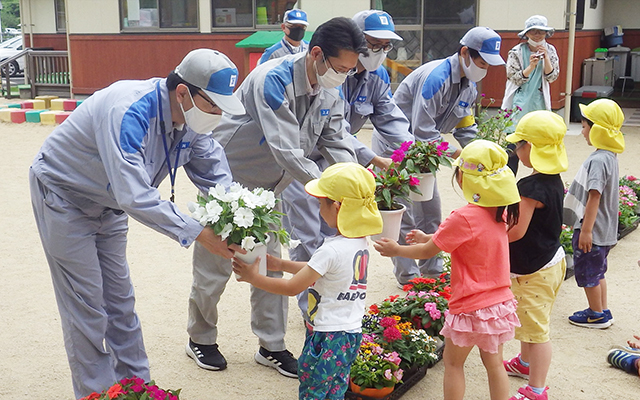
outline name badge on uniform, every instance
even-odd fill
[[[469,103],[463,101],[459,101],[459,106],[465,108],[469,107]]]
[[[328,116],[330,111],[330,109],[321,109],[320,111],[320,115],[323,116]]]
[[[358,96],[357,98],[357,102],[365,102],[367,98],[367,96]]]
[[[189,148],[190,142],[186,141],[188,142],[181,141],[179,145],[180,150],[181,149],[185,149]]]

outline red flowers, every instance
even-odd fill
[[[383,335],[384,339],[388,342],[393,342],[402,339],[402,335],[397,326],[398,325],[394,325],[387,328],[383,331]]]

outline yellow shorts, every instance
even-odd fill
[[[522,326],[515,329],[515,338],[526,343],[544,343],[549,341],[550,323],[550,314],[566,272],[566,262],[564,258],[559,262],[551,267],[526,275],[511,279],[511,289],[518,303],[516,311]]]

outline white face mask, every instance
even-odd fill
[[[542,40],[538,42],[535,41],[530,38],[528,40],[528,44],[533,47],[537,47],[543,45],[545,43],[545,39]]]
[[[382,64],[386,58],[387,54],[383,51],[374,52],[370,49],[368,49],[368,57],[366,57],[362,54],[359,55],[359,60],[365,68],[366,70],[370,71],[374,71],[378,69]]]
[[[199,134],[209,134],[217,126],[218,120],[217,116],[204,112],[197,107],[190,92],[188,91],[193,107],[186,112],[180,102],[180,107],[184,116],[186,124],[190,129]]]
[[[469,57],[470,66],[467,66],[464,57],[461,56],[461,61],[463,70],[466,78],[473,82],[479,82],[485,77],[487,73],[487,69],[484,69],[477,66],[471,57]]]
[[[314,61],[314,71],[315,71],[318,83],[320,86],[326,89],[330,89],[342,85],[347,77],[346,73],[341,74],[336,72],[332,68],[328,66],[326,61],[324,61],[327,69],[324,75],[319,75],[316,63]]]

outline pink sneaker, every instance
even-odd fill
[[[503,364],[509,376],[516,376],[525,379],[529,379],[529,368],[522,365],[519,360],[520,354],[517,355],[517,356],[508,361],[503,361]]]
[[[547,386],[542,394],[537,394],[528,386],[518,388],[518,392],[512,397],[508,400],[548,400],[547,392],[548,388]]]

